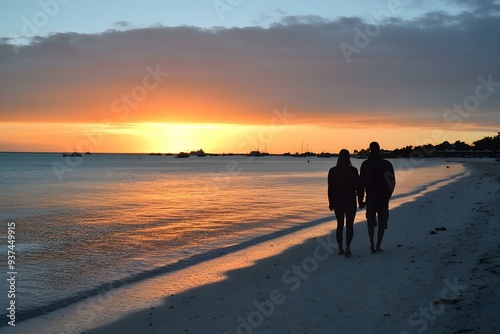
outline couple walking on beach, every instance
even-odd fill
[[[392,164],[381,157],[379,144],[373,141],[370,145],[370,156],[362,163],[360,172],[351,164],[349,151],[345,149],[340,151],[336,166],[330,169],[328,176],[328,189],[329,209],[334,211],[337,221],[336,239],[339,247],[339,255],[351,256],[350,246],[353,236],[353,225],[357,209],[356,196],[360,209],[366,207],[366,214],[371,253],[382,252],[381,245],[389,215],[389,200],[395,188],[395,174]],[[343,249],[343,237],[344,223],[346,227],[346,247]],[[374,235],[378,224],[377,242],[375,246],[374,242]],[[364,201],[366,191],[366,203]]]

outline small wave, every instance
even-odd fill
[[[391,197],[391,200],[397,200],[395,199],[405,198],[410,196],[414,196],[422,193],[426,191],[430,188],[434,186],[444,182],[456,180],[457,179],[468,175],[470,173],[467,171],[465,171],[455,175],[454,174],[452,178],[447,178],[439,179],[429,183],[416,188],[409,192],[404,193],[396,195]]]

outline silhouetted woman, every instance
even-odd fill
[[[358,170],[352,166],[350,159],[350,154],[348,150],[342,149],[339,154],[336,166],[330,169],[328,176],[328,187],[329,209],[334,211],[337,221],[336,237],[339,249],[339,255],[345,254],[346,258],[351,255],[350,246],[353,236],[353,225],[357,209],[356,196],[360,205],[362,202]],[[344,220],[346,227],[346,247],[344,252],[343,245],[343,236]]]

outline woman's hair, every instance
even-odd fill
[[[341,168],[346,168],[344,167],[352,166],[350,159],[350,154],[348,150],[346,149],[342,149],[339,153],[339,154],[338,158],[336,167],[337,166]]]

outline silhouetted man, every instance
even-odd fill
[[[374,253],[378,251],[383,251],[380,247],[383,239],[385,229],[387,229],[387,223],[389,215],[389,200],[394,190],[396,182],[394,170],[392,164],[388,161],[382,158],[380,154],[380,145],[376,141],[370,144],[370,157],[361,164],[360,176],[363,189],[361,200],[364,196],[364,191],[366,191],[366,213],[371,252]],[[374,244],[374,230],[378,223],[378,235],[376,248]],[[361,208],[364,206],[364,202],[359,207]]]

